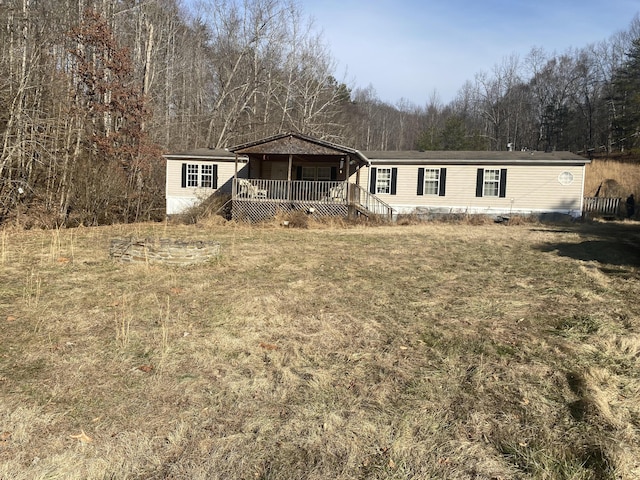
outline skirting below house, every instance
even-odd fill
[[[257,201],[241,199],[237,199],[232,201],[232,216],[233,220],[247,222],[251,223],[263,221],[273,218],[280,214],[285,214],[293,212],[303,212],[313,216],[330,216],[347,217],[348,213],[348,206],[344,204],[333,204],[310,202],[283,202],[279,201],[273,202],[262,200]]]
[[[511,216],[517,215],[522,216],[565,215],[571,218],[580,218],[582,214],[581,210],[573,209],[541,209],[485,207],[463,206],[438,207],[434,206],[392,205],[397,215],[416,215],[425,218],[435,218],[450,215],[484,215],[492,217]]]

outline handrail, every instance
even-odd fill
[[[367,190],[358,185],[352,184],[349,186],[353,193],[351,199],[357,203],[360,207],[373,214],[385,216],[391,219],[393,215],[393,208],[378,197]]]

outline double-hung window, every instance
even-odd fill
[[[479,168],[477,170],[476,197],[497,197],[504,198],[506,195],[507,169],[496,169],[486,168],[488,169]]]
[[[484,197],[498,197],[499,193],[500,177],[500,170],[490,169],[485,169],[484,173],[483,194]]]
[[[446,180],[446,168],[418,168],[418,176],[417,195],[422,196],[422,195],[445,196]]]
[[[373,167],[370,169],[369,184],[369,192],[375,194],[385,194],[396,195],[397,185],[398,169],[394,167],[393,168],[381,167]]]
[[[377,177],[375,185],[375,194],[389,194],[391,190],[391,168],[377,168]]]
[[[199,164],[187,164],[187,182],[186,187],[199,187]]]
[[[425,189],[424,191],[425,195],[438,195],[439,188],[440,174],[440,169],[425,169]]]
[[[209,164],[206,165],[202,165],[201,168],[200,186],[204,188],[213,188],[213,166]]]

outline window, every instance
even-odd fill
[[[446,180],[446,168],[418,168],[418,176],[417,195],[421,196],[424,195],[445,196]]]
[[[476,197],[498,197],[502,198],[506,197],[507,169],[489,169],[477,168]]]
[[[311,181],[327,181],[336,180],[337,172],[336,167],[326,166],[317,167],[313,166],[306,166],[304,167],[298,167],[298,174],[297,178],[300,180]]]
[[[425,183],[424,194],[427,195],[438,195],[439,191],[440,169],[425,169],[425,175],[424,179]]]
[[[389,194],[391,190],[391,168],[377,168],[377,177],[375,185],[375,194]]]
[[[315,178],[316,174],[316,167],[302,167],[302,173],[301,180],[309,181],[313,181],[317,178]]]
[[[369,192],[375,194],[385,194],[396,195],[397,185],[397,168],[379,168],[373,167],[370,169],[369,182]]]
[[[188,164],[184,163],[182,166],[182,180],[181,184],[182,188],[208,188],[217,189],[217,165],[209,163],[205,164]]]
[[[573,181],[574,178],[572,173],[567,171],[564,171],[558,176],[558,180],[560,184],[565,185],[570,185]]]
[[[212,165],[201,165],[201,181],[200,186],[204,188],[212,188],[213,184],[213,170]]]
[[[187,164],[187,187],[198,187],[199,185],[198,178],[199,180],[199,165],[195,164]]]
[[[486,169],[484,172],[484,181],[483,196],[488,197],[498,197],[499,193],[500,175],[500,171],[492,169]]]
[[[318,167],[317,170],[317,180],[320,181],[328,181],[332,180],[331,167]]]

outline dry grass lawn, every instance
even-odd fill
[[[640,479],[640,249],[640,229],[635,222],[560,225],[473,225],[436,223],[408,226],[290,229],[276,227],[138,225],[53,231],[0,231],[0,479],[354,479],[358,478],[527,479]],[[113,263],[108,257],[109,239],[126,235],[217,240],[222,244],[222,256],[216,262],[187,268]]]

